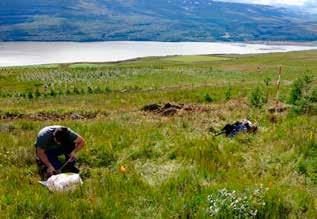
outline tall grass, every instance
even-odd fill
[[[269,100],[261,102],[262,109],[253,107],[248,98],[254,89],[268,77],[275,79],[272,65],[283,64],[289,71],[284,74],[282,80],[281,101],[287,102],[292,89],[291,83],[300,76],[304,65],[312,69],[311,75],[316,76],[317,63],[308,59],[315,56],[314,52],[297,53],[277,54],[242,57],[226,61],[177,63],[158,59],[150,59],[108,66],[102,65],[69,67],[31,68],[13,68],[0,70],[1,95],[0,104],[0,218],[211,218],[208,197],[212,196],[218,204],[224,199],[216,195],[221,191],[236,191],[237,199],[248,195],[247,201],[238,201],[258,213],[253,218],[316,218],[316,167],[315,163],[317,118],[313,113],[296,114],[285,112],[278,115],[277,123],[272,124],[267,109],[271,107],[274,88],[268,85],[260,97]],[[79,133],[86,139],[86,147],[77,155],[84,183],[83,187],[73,193],[59,194],[50,193],[38,184],[39,179],[34,159],[34,143],[37,133],[42,127],[55,124],[65,125]],[[257,123],[259,129],[256,134],[247,134],[228,139],[223,136],[215,137],[209,132],[210,128],[219,131],[226,123],[248,118]],[[140,110],[145,104],[174,102],[191,106],[194,110],[179,112],[173,116],[165,116]],[[221,209],[230,209],[226,203],[214,217],[223,218],[239,217],[235,211]],[[260,187],[265,189],[259,200],[261,206],[254,203],[251,193]],[[81,115],[82,120],[64,116],[72,113]],[[123,173],[118,170],[122,164],[127,171]],[[54,115],[47,120],[38,116]],[[25,97],[15,96],[14,93],[23,93]],[[311,81],[312,93],[316,82]],[[253,66],[261,65],[260,71]],[[55,95],[50,95],[51,88]],[[206,93],[213,99],[206,98]]]

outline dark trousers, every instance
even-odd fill
[[[59,156],[64,155],[65,157],[65,161],[66,163],[68,159],[69,161],[69,154],[76,148],[73,146],[69,146],[67,147],[62,147],[62,148],[45,151],[45,153],[49,161],[53,166],[55,169],[56,170],[60,170],[64,163],[61,162],[58,158]],[[36,161],[38,165],[39,169],[39,175],[40,173],[42,179],[44,180],[50,176],[45,175],[47,174],[47,168],[45,164],[43,163],[39,157],[36,157]],[[72,172],[77,173],[80,171],[75,167],[76,161],[71,161],[73,162],[69,162],[61,171],[62,172]]]

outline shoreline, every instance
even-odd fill
[[[10,67],[65,64],[76,63],[116,63],[135,60],[143,58],[152,57],[180,56],[191,55],[212,55],[216,56],[233,55],[246,55],[261,54],[285,52],[315,50],[317,50],[317,43],[313,42],[302,44],[287,42],[282,43],[272,42],[233,43],[205,42],[179,42],[175,43],[171,42],[133,41],[116,41],[94,42],[44,42],[24,41],[13,42],[0,42],[0,68]]]
[[[28,40],[21,40],[17,41],[0,41],[0,44],[7,43],[58,43],[56,44],[63,43],[85,44],[100,43],[164,43],[169,44],[173,43],[177,44],[182,43],[212,43],[219,44],[217,43],[234,44],[254,44],[267,45],[271,45],[298,46],[317,46],[317,41],[146,41],[124,40],[102,41],[64,41],[66,40],[60,41],[56,40],[58,41]]]

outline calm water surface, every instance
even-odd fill
[[[126,42],[117,42],[91,42],[87,43],[67,42],[0,42],[0,66],[16,66],[42,64],[64,63],[81,62],[102,62],[119,61],[141,57],[154,56],[181,55],[212,54],[251,54],[277,52],[282,52],[306,50],[317,49],[317,46],[282,45],[249,44],[239,43],[214,43],[192,42],[166,43],[168,42],[134,42],[130,41]]]

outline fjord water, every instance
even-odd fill
[[[151,56],[189,55],[208,54],[252,54],[278,52],[298,51],[305,50],[317,49],[317,46],[291,45],[248,44],[244,43],[206,42],[145,42],[123,41],[109,41],[107,42],[0,42],[0,66],[2,67],[60,63],[87,62],[111,62]]]

